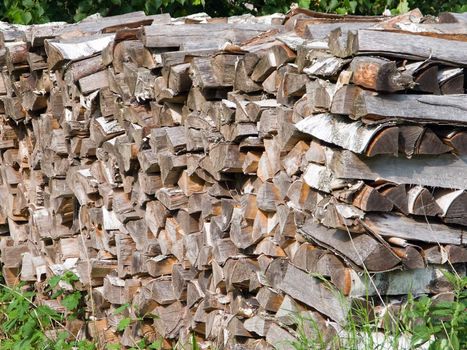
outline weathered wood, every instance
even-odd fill
[[[296,124],[296,128],[302,132],[307,133],[323,141],[334,144],[357,153],[364,153],[372,140],[380,130],[386,126],[383,124],[372,126],[367,126],[360,122],[353,122],[341,116],[329,114],[318,114],[306,118]],[[386,152],[394,154],[394,150],[387,149]],[[372,155],[378,153],[372,152]]]
[[[396,62],[385,59],[376,57],[355,57],[350,64],[350,68],[353,72],[352,77],[352,82],[357,85],[373,90],[378,91],[393,92],[403,90],[409,88],[414,84],[411,76],[397,70]]]
[[[463,13],[442,12],[439,16],[439,22],[442,23],[463,23],[467,22],[467,17],[465,13],[464,13]]]
[[[345,318],[346,310],[339,302],[335,294],[323,286],[322,282],[308,274],[300,270],[287,262],[277,260],[270,265],[266,273],[273,286],[281,290],[295,299],[308,305],[315,308],[337,322],[345,322]]]
[[[422,157],[413,159],[395,158],[385,156],[365,159],[359,157],[348,151],[338,151],[333,153],[332,157],[329,161],[329,165],[336,177],[344,179],[359,179],[370,180],[385,179],[400,184],[411,184],[425,186],[448,188],[463,189],[467,188],[467,182],[463,180],[462,175],[467,164],[467,160],[461,157],[457,157],[452,155],[440,155],[435,158]]]
[[[344,52],[333,47],[334,43],[339,40],[340,32],[335,30],[330,36],[329,41],[331,52],[339,57],[346,57],[355,54],[383,54],[387,56],[394,57],[408,58],[416,60],[424,60],[428,58],[454,64],[463,65],[467,64],[467,55],[459,55],[457,51],[467,47],[467,42],[456,41],[456,45],[451,45],[451,40],[404,33],[400,33],[366,30],[358,30],[356,33],[352,32],[345,33],[343,36],[346,41],[346,46]]]
[[[466,124],[466,119],[463,113],[467,105],[467,99],[465,95],[434,96],[428,95],[394,95],[376,96],[366,93],[359,95],[353,107],[352,115],[356,118],[365,118],[369,121],[383,119],[387,120],[397,118],[403,119],[415,122],[437,122],[443,124]]]
[[[462,190],[440,190],[435,193],[435,198],[436,202],[440,209],[440,215],[446,223],[451,223],[460,224],[466,226],[467,224],[465,213],[466,207],[465,209],[466,202],[465,200],[466,196],[466,192]]]
[[[424,220],[417,220],[395,215],[385,214],[378,215],[372,214],[367,214],[363,222],[368,229],[378,235],[385,237],[397,237],[411,240],[434,243],[461,245],[465,240],[465,234],[464,230],[432,222],[428,222]]]
[[[155,25],[143,27],[142,40],[145,46],[150,48],[161,47],[176,47],[183,50],[198,49],[219,49],[227,40],[237,44],[271,29],[271,25],[253,24],[187,24],[182,26],[164,25]],[[209,35],[214,32],[216,32],[215,38]]]
[[[409,213],[416,215],[435,216],[441,213],[441,208],[437,205],[433,196],[430,191],[423,187],[419,186],[414,186],[407,191],[408,207]]]
[[[343,231],[330,229],[309,220],[299,230],[305,237],[325,246],[327,248],[336,252],[353,263],[361,267],[365,266],[369,271],[384,271],[392,269],[401,261],[392,253],[388,247],[381,244],[377,240],[366,234],[355,235]]]
[[[404,271],[393,271],[375,275],[374,285],[370,284],[365,281],[357,278],[350,295],[358,297],[358,296],[375,295],[378,293],[381,295],[401,295],[412,292],[431,294],[449,290],[448,289],[444,276],[440,269],[433,267],[422,268]],[[460,271],[461,275],[464,272]]]
[[[360,273],[367,270],[381,295],[402,297],[409,292],[420,294],[444,293],[440,298],[452,298],[452,288],[441,275],[441,265],[451,263],[464,275],[466,210],[465,158],[466,149],[463,46],[466,32],[461,23],[440,24],[416,10],[394,17],[339,16],[292,8],[288,16],[211,18],[203,13],[172,20],[169,15],[147,16],[140,12],[108,18],[90,17],[77,24],[58,23],[30,26],[0,24],[0,238],[2,272],[8,287],[23,281],[35,288],[38,303],[65,312],[59,300],[51,300],[36,282],[71,271],[80,278],[74,285],[86,294],[86,307],[95,318],[93,325],[78,319],[66,325],[73,336],[90,338],[102,347],[111,342],[130,348],[144,338],[149,344],[161,337],[161,348],[190,347],[194,338],[201,348],[287,349],[302,330],[297,328],[296,317],[313,320],[313,327],[303,324],[304,335],[315,338],[318,329],[326,341],[337,336],[332,322],[346,323],[348,309],[356,299],[377,294]],[[379,37],[366,52],[353,51],[370,43],[351,41],[360,35]],[[133,319],[121,333],[117,326],[126,317]],[[444,48],[423,46],[426,42],[445,43]],[[383,47],[403,47],[397,52],[377,51]],[[392,37],[411,39],[393,42]],[[128,303],[121,313],[114,310]]]
[[[61,40],[63,41],[46,40],[45,45],[48,58],[48,64],[50,69],[55,69],[57,68],[66,61],[76,61],[93,56],[103,50],[107,45],[113,41],[115,35],[101,35],[103,36],[86,37],[79,39]]]

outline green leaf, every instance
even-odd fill
[[[67,310],[71,311],[75,310],[78,306],[81,298],[81,293],[78,291],[76,291],[64,297],[61,302],[62,306],[64,306]]]
[[[70,284],[79,280],[79,277],[77,275],[70,271],[66,271],[63,275],[61,279],[65,282],[69,283]]]
[[[159,339],[155,341],[150,344],[148,348],[151,350],[158,350],[162,349],[162,339]]]
[[[429,328],[424,325],[419,325],[414,328],[413,332],[413,336],[411,340],[411,344],[417,346],[418,346],[426,342],[431,338],[432,332]]]
[[[398,12],[401,14],[403,14],[409,12],[410,8],[409,9],[408,1],[406,0],[401,0],[399,3],[399,5],[397,7]]]
[[[122,305],[121,306],[114,310],[114,314],[116,314],[116,315],[121,313],[127,309],[130,305],[129,303],[126,303]]]
[[[201,350],[201,349],[197,342],[195,335],[192,332],[191,336],[192,350]]]
[[[121,331],[125,330],[126,326],[127,328],[131,322],[131,318],[127,318],[129,317],[125,318],[122,318],[124,319],[120,320],[117,326],[117,331]]]
[[[298,3],[299,7],[308,9],[310,8],[311,0],[299,0]]]
[[[337,14],[341,14],[344,15],[348,13],[347,9],[340,7],[338,8],[336,8],[335,11]]]
[[[51,288],[55,288],[61,280],[61,276],[57,276],[59,275],[55,276],[54,276],[49,279],[48,283]]]
[[[452,334],[450,337],[450,343],[451,343],[454,350],[458,350],[461,349],[460,343],[458,338],[456,334]]]
[[[27,8],[30,8],[34,6],[34,1],[32,0],[22,0],[22,5]]]
[[[32,19],[32,14],[28,11],[26,11],[22,13],[22,20],[24,24],[28,24],[30,23]]]
[[[326,8],[327,11],[330,12],[332,11],[339,6],[339,1],[337,0],[331,0],[329,3],[329,4]]]
[[[119,350],[121,349],[121,345],[118,343],[109,343],[111,344],[107,344],[106,347],[107,350]]]
[[[55,299],[57,298],[64,293],[64,290],[62,289],[60,289],[58,290],[51,295],[51,299]]]

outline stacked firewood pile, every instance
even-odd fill
[[[437,18],[425,18],[417,10],[394,18],[326,15],[297,9],[285,16],[212,18],[201,15],[172,20],[169,15],[146,16],[140,12],[109,18],[91,18],[74,25],[59,23],[22,27],[2,24],[0,36],[1,77],[0,82],[0,239],[3,274],[9,286],[21,280],[38,284],[69,269],[78,275],[83,291],[88,291],[88,316],[92,321],[79,334],[102,342],[132,346],[139,338],[162,339],[167,348],[194,335],[202,347],[256,349],[287,348],[296,335],[295,317],[298,313],[314,319],[323,333],[332,336],[346,320],[347,306],[329,284],[350,300],[376,295],[400,300],[405,294],[436,294],[450,290],[441,269],[448,267],[465,274],[467,209],[467,104],[465,68],[467,64],[467,15],[446,13]],[[117,332],[118,321],[128,315],[135,320],[122,332]],[[61,304],[44,296],[41,302],[57,309]],[[131,306],[122,314],[113,311],[127,302]]]

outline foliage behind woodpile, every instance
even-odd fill
[[[8,22],[25,24],[38,23],[44,23],[52,21],[64,21],[71,22],[78,21],[95,12],[105,16],[122,14],[127,12],[143,10],[148,14],[155,14],[163,12],[167,12],[177,16],[186,15],[202,11],[212,16],[229,16],[250,13],[257,15],[263,15],[278,12],[286,12],[294,2],[301,7],[324,12],[346,14],[379,15],[387,8],[394,14],[405,12],[410,8],[419,8],[424,14],[436,14],[443,11],[463,12],[467,10],[467,6],[464,0],[449,0],[440,2],[436,0],[286,0],[136,0],[125,1],[119,0],[6,0],[0,3],[0,18]]]

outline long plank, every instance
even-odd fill
[[[382,155],[370,158],[364,157],[360,157],[350,151],[345,150],[341,151],[334,151],[332,155],[328,160],[328,165],[336,177],[344,179],[375,180],[383,179],[400,184],[410,184],[434,187],[457,189],[467,189],[467,156],[458,156],[450,154],[446,154],[434,156],[420,156],[409,159],[402,157],[394,157]]]
[[[435,60],[467,66],[467,42],[422,36],[408,33],[398,33],[385,31],[367,30],[359,30],[356,34],[348,33],[348,35],[353,37],[349,42],[353,41],[351,52],[354,54],[380,54],[386,56],[417,59],[422,60],[428,59]]]
[[[193,49],[200,49],[217,48],[228,40],[237,44],[270,30],[280,28],[279,26],[264,24],[216,24],[186,24],[182,26],[178,25],[157,25],[147,26],[143,28],[142,39],[145,46],[150,48],[157,47],[178,47],[186,50]]]
[[[467,26],[462,23],[417,23],[419,24],[411,23],[398,23],[395,28],[385,29],[392,32],[403,33],[409,33],[419,35],[458,41],[467,41]]]
[[[463,94],[459,95],[404,95],[400,94],[384,95],[374,95],[363,91],[354,102],[353,109],[353,115],[357,118],[365,118],[369,121],[373,119],[379,120],[381,119],[388,120],[399,118],[416,122],[435,122],[439,124],[454,124],[463,125],[467,124],[467,95]]]
[[[168,24],[172,23],[170,14],[163,14],[146,16],[143,10],[131,13],[102,18],[95,20],[84,20],[79,23],[73,24],[51,23],[44,25],[34,25],[31,29],[31,42],[32,46],[38,46],[43,45],[44,40],[60,36],[61,35],[74,32],[80,32],[90,34],[94,34],[104,32],[116,31],[119,28],[135,28],[143,25]]]
[[[428,221],[424,219],[417,220],[402,216],[390,214],[367,214],[362,222],[365,227],[371,231],[383,237],[394,237],[431,243],[449,244],[460,245],[466,243],[467,235],[467,230],[451,227],[446,225]]]

